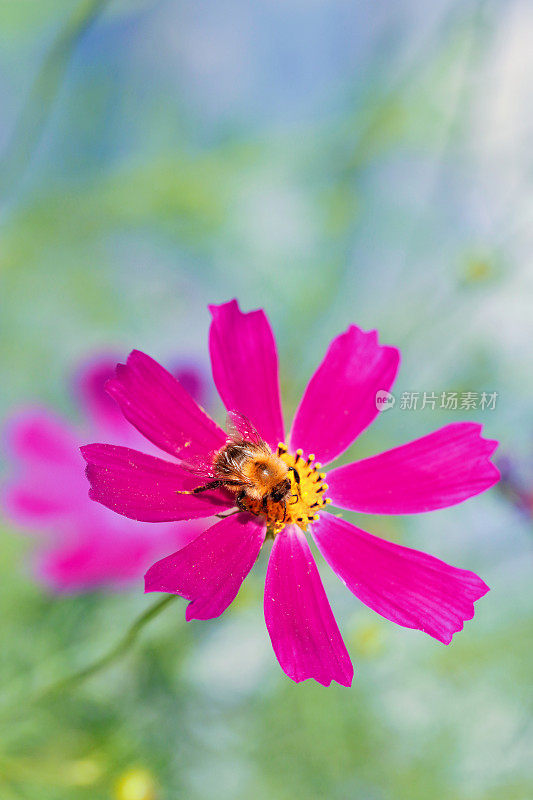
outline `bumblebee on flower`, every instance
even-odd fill
[[[354,670],[332,612],[306,538],[309,533],[330,566],[356,596],[381,615],[401,625],[425,631],[446,644],[474,613],[473,603],[489,590],[475,573],[453,567],[429,555],[380,539],[328,512],[331,506],[372,514],[416,513],[454,505],[487,489],[500,478],[489,458],[498,443],[481,438],[479,424],[453,423],[419,439],[370,458],[326,471],[321,468],[338,458],[379,413],[374,400],[377,389],[390,390],[399,366],[399,351],[379,344],[376,332],[365,333],[354,325],[333,341],[303,395],[286,440],[279,393],[277,348],[267,319],[261,310],[243,314],[235,301],[211,308],[210,351],[214,380],[230,419],[227,433],[208,417],[173,376],[145,354],[134,351],[107,386],[129,422],[173,459],[150,456],[128,448],[96,443],[82,447],[93,499],[130,518],[150,522],[195,519],[215,514],[224,516],[180,550],[153,565],[145,576],[146,590],[178,594],[188,599],[187,620],[216,618],[229,606],[256,560],[268,533],[273,539],[266,579],[264,606],[266,623],[276,656],[287,675],[297,682],[311,677],[327,686],[334,680],[349,687]]]
[[[281,531],[287,524],[294,523],[305,531],[310,522],[319,519],[316,510],[332,501],[323,494],[328,487],[323,481],[324,473],[317,473],[320,463],[313,463],[315,457],[312,453],[305,461],[302,457],[303,450],[299,449],[294,456],[288,453],[287,445],[280,443],[274,454],[262,439],[249,420],[235,412],[228,412],[228,441],[223,447],[208,458],[202,471],[208,479],[206,483],[191,490],[180,490],[181,494],[198,494],[222,487],[235,494],[235,504],[240,509],[265,518],[270,533],[274,535]]]

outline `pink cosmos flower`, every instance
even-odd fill
[[[29,409],[16,414],[7,425],[6,433],[15,475],[4,489],[2,500],[5,515],[16,526],[39,535],[44,544],[39,549],[36,560],[37,577],[53,590],[60,592],[79,592],[103,586],[118,588],[141,577],[154,559],[190,540],[198,531],[183,523],[172,523],[155,528],[119,517],[89,500],[78,446],[90,435],[111,439],[134,447],[143,439],[125,420],[118,407],[104,390],[104,385],[114,373],[116,359],[102,357],[85,364],[77,377],[76,386],[79,403],[86,415],[86,424],[79,429],[44,408]],[[198,369],[184,365],[176,374],[199,400],[203,391],[203,380]]]
[[[490,488],[500,476],[489,458],[498,443],[481,438],[479,424],[453,423],[410,443],[328,472],[327,483],[314,456],[327,465],[339,456],[376,417],[375,391],[390,389],[399,366],[399,351],[379,344],[376,331],[365,333],[354,325],[334,340],[306,389],[294,418],[287,448],[280,399],[276,345],[264,311],[243,314],[235,301],[211,307],[210,352],[215,383],[227,410],[250,420],[275,457],[283,461],[291,482],[290,504],[257,501],[241,494],[236,512],[207,528],[183,548],[153,565],[146,575],[146,590],[179,594],[189,600],[186,619],[208,619],[220,615],[231,604],[269,534],[274,539],[267,569],[264,605],[266,623],[276,656],[285,673],[296,682],[311,678],[326,686],[333,680],[349,687],[354,671],[323,588],[306,536],[309,532],[329,565],[360,600],[388,619],[406,627],[420,629],[446,644],[474,613],[474,602],[489,590],[476,574],[449,565],[434,557],[378,538],[326,510],[329,503],[341,508],[373,514],[410,514],[451,506]],[[236,493],[216,485],[209,492],[193,493],[205,480],[188,467],[192,463],[211,463],[228,445],[228,435],[197,405],[177,379],[142,352],[134,351],[107,387],[130,423],[173,459],[155,457],[127,448],[95,443],[82,448],[93,499],[130,518],[155,522],[200,518],[236,507]]]

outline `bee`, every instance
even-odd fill
[[[287,465],[278,454],[274,454],[247,418],[236,412],[229,412],[227,423],[228,440],[222,448],[213,454],[211,464],[194,471],[212,479],[191,490],[178,493],[197,494],[214,489],[223,488],[235,494],[235,504],[241,510],[247,510],[255,513],[268,512],[270,504],[280,504],[283,510],[283,522],[287,514],[287,502],[298,502],[298,495],[292,494],[290,471],[296,472],[293,467]]]

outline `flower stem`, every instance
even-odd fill
[[[73,54],[79,42],[104,11],[110,0],[80,0],[56,38],[46,56],[22,109],[13,134],[4,151],[0,165],[0,192],[4,197],[21,183],[40,141]]]
[[[127,654],[134,644],[145,626],[172,602],[177,599],[178,595],[168,594],[151,606],[136,619],[119,642],[106,654],[92,663],[73,674],[47,687],[35,698],[34,702],[40,702],[46,700],[64,690],[73,688],[104,669]]]

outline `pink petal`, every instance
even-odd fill
[[[42,408],[21,410],[6,425],[5,433],[9,450],[15,459],[28,462],[32,467],[56,465],[68,468],[79,461],[77,450],[77,436],[71,428],[65,421]]]
[[[275,538],[267,570],[264,603],[265,619],[275,653],[282,668],[289,677],[298,682],[311,678],[326,686],[334,680],[345,686],[350,686],[353,678],[353,668],[327,598],[315,563],[304,534],[295,525],[286,528]]]
[[[105,389],[106,383],[115,376],[117,358],[110,356],[99,356],[91,359],[81,366],[76,378],[75,386],[76,392],[89,420],[94,428],[105,431],[109,431],[110,435],[122,435],[129,427],[118,405]]]
[[[183,546],[189,542],[191,537],[199,534],[198,523],[174,523],[154,525],[141,524],[116,515],[86,498],[87,510],[70,524],[65,536],[57,541],[48,549],[39,553],[36,566],[38,576],[53,592],[70,593],[83,592],[100,588],[119,589],[130,583],[140,583],[148,566],[171,547]]]
[[[398,514],[423,512],[453,505],[463,501],[493,486],[499,479],[499,471],[488,459],[499,443],[481,438],[481,425],[473,423],[453,423],[412,442],[367,459],[335,469],[328,473],[328,496],[340,507],[363,512],[379,514]]]
[[[265,532],[265,522],[246,513],[239,513],[222,520],[209,528],[188,545],[172,555],[160,560],[149,569],[145,577],[145,592],[167,592],[180,595],[191,601],[186,610],[186,619],[208,619],[219,616],[235,598],[244,579],[250,571],[256,560],[264,540]]]
[[[138,351],[133,351],[128,358],[126,365],[117,365],[116,377],[107,383],[107,390],[119,404],[125,417],[145,436],[157,446],[174,456],[187,460],[198,456],[205,457],[217,450],[226,442],[226,435],[196,403],[171,374],[148,356]]]
[[[395,544],[371,535],[349,523],[326,513],[312,527],[312,534],[321,552],[332,568],[354,594],[368,606],[386,618],[406,627],[422,630],[448,645],[454,633],[462,629],[464,621],[474,617],[474,603],[490,589],[475,573],[451,566],[427,554]]]
[[[5,515],[13,524],[35,530],[49,528],[58,518],[75,511],[76,504],[74,496],[65,491],[65,484],[51,481],[47,484],[35,483],[35,476],[33,481],[27,479],[23,481],[15,481],[7,485],[2,493],[2,505]],[[83,466],[81,462],[79,468],[83,473]]]
[[[332,341],[324,359],[308,384],[295,416],[291,436],[292,449],[302,448],[307,455],[314,453],[319,461],[326,464],[338,457],[374,419],[378,413],[375,397],[378,390],[389,390],[397,373],[400,355],[396,348],[378,345],[377,331],[366,333],[355,326],[350,326],[347,331]]]
[[[227,493],[212,491],[197,495],[179,494],[177,490],[189,490],[199,485],[199,477],[176,464],[123,447],[103,444],[91,444],[80,448],[87,463],[87,476],[92,486],[88,496],[128,518],[150,522],[157,522],[205,517],[234,505],[234,498]]]
[[[214,381],[227,410],[237,411],[249,418],[260,434],[273,449],[285,438],[279,390],[277,349],[271,328],[264,312],[259,310],[245,314],[240,311],[237,300],[218,306],[209,306],[213,319],[210,330],[209,344]]]
[[[147,536],[143,529],[147,527],[116,516],[108,511],[112,518],[127,523],[127,528],[123,529],[102,517],[89,513],[73,521],[64,540],[56,542],[52,547],[39,554],[37,561],[38,576],[54,591],[69,592],[87,591],[95,588],[117,586],[136,579],[141,580],[144,571],[154,553],[157,537]]]
[[[200,406],[208,405],[210,393],[205,374],[203,370],[198,365],[191,363],[179,362],[172,371],[172,372],[185,390]]]
[[[40,529],[47,527],[59,518],[75,511],[86,497],[86,483],[83,477],[83,463],[79,455],[77,436],[66,423],[42,409],[33,409],[19,413],[8,422],[5,430],[8,449],[13,465],[15,474],[4,488],[2,494],[2,506],[8,518],[16,524]]]

